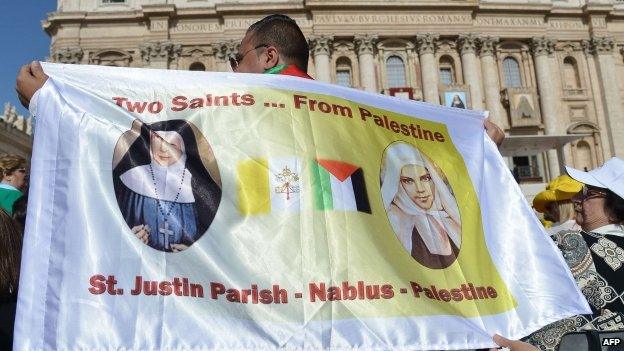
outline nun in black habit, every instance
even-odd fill
[[[188,122],[181,120],[170,120],[146,124],[136,121],[133,125],[133,129],[123,135],[115,150],[116,158],[114,162],[113,175],[116,197],[122,214],[126,222],[136,236],[151,247],[160,251],[177,252],[186,249],[196,241],[207,231],[215,216],[221,197],[221,191],[216,162],[214,164],[215,178],[209,173],[199,151],[197,136],[201,137]],[[208,145],[204,148],[212,155]]]

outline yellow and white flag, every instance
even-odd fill
[[[590,311],[561,256],[533,214],[494,144],[485,135],[482,122],[487,113],[429,105],[293,77],[51,64],[43,64],[49,78],[36,98],[37,116],[14,345],[16,350],[132,349],[137,350],[237,350],[304,349],[369,350],[464,349],[493,347],[491,336],[496,333],[517,340],[552,322]]]
[[[300,161],[295,157],[277,157],[269,159],[252,159],[241,162],[238,166],[238,199],[240,212],[244,214],[263,214],[275,211],[289,211],[296,212],[300,211],[302,182]]]

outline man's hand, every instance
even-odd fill
[[[18,74],[16,81],[16,90],[20,101],[25,108],[29,108],[30,101],[35,92],[42,87],[48,78],[49,77],[45,74],[41,65],[38,61],[33,61],[32,63],[22,66]]]
[[[505,135],[502,129],[488,119],[484,119],[484,126],[487,134],[495,143],[499,148],[505,138]]]
[[[512,351],[539,351],[539,349],[527,343],[520,341],[513,341],[505,338],[497,334],[493,336],[494,342],[498,345],[506,348]],[[489,351],[498,351],[494,348]]]
[[[131,229],[138,239],[142,241],[144,244],[148,244],[150,234],[150,230],[149,226],[145,225],[137,225]]]

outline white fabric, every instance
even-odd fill
[[[620,197],[624,199],[624,160],[616,157],[613,157],[602,165],[602,166],[590,171],[586,172],[574,169],[566,166],[567,173],[574,179],[582,183],[597,187],[606,188],[612,191]]]
[[[272,211],[285,211],[298,212],[301,208],[301,191],[302,187],[301,176],[301,164],[297,157],[274,157],[269,159],[269,187]],[[299,178],[299,181],[293,182],[291,181],[288,187],[284,187],[286,179],[282,180],[279,176],[289,171],[293,173]]]
[[[551,235],[553,235],[559,233],[560,231],[564,231],[581,230],[581,227],[577,224],[575,220],[569,220],[562,223],[559,223],[553,224],[553,226],[547,229],[547,232]]]
[[[436,224],[445,229],[449,237],[458,249],[461,245],[461,234],[453,223],[460,223],[459,211],[454,196],[437,171],[427,158],[422,156],[418,150],[408,144],[402,143],[395,143],[388,149],[384,167],[385,172],[382,176],[382,186],[381,190],[385,208],[389,213],[391,204],[396,205],[400,210],[409,215],[409,223],[393,215],[392,224],[401,241],[408,251],[411,251],[411,244],[412,229],[415,227],[430,253],[438,255],[448,255],[452,253],[450,246],[443,246],[442,235],[437,228]],[[409,165],[416,165],[426,168],[429,172],[435,187],[434,199],[432,207],[426,210],[421,208],[412,201],[399,181],[402,168]]]
[[[598,228],[591,231],[593,233],[601,234],[605,235],[606,234],[610,235],[623,236],[624,238],[624,226],[619,224],[610,224]]]
[[[349,177],[343,181],[341,181],[332,174],[328,172],[329,174],[331,186],[333,205],[333,209],[357,210],[357,206],[351,177]]]
[[[30,99],[28,108],[31,115],[34,116],[38,116],[37,111],[37,103],[39,94],[41,89],[39,89],[32,95],[31,100]]]
[[[43,63],[44,70],[50,77],[35,100],[39,111],[32,158],[29,201],[14,338],[16,350],[132,349],[141,350],[215,349],[222,350],[330,349],[335,350],[449,350],[494,347],[491,336],[496,333],[516,340],[554,321],[591,311],[551,239],[547,238],[496,148],[483,132],[483,112],[451,109],[291,77],[156,70]],[[292,106],[292,92],[345,99],[353,106],[367,106],[444,125],[475,192],[474,215],[481,220],[486,247],[476,255],[490,255],[495,270],[515,300],[501,313],[463,317],[454,313],[454,304],[445,305],[443,315],[381,315],[396,302],[424,303],[407,294],[388,300],[316,302],[295,298],[291,293],[306,290],[310,282],[341,283],[345,276],[354,284],[363,273],[377,276],[366,283],[382,283],[394,277],[377,275],[381,269],[400,269],[389,264],[395,257],[380,252],[362,258],[361,244],[372,242],[380,249],[394,244],[374,231],[387,221],[379,189],[377,154],[363,155],[356,148],[372,141],[360,139],[346,127],[364,125],[379,128],[372,122],[294,110]],[[223,194],[215,220],[203,237],[181,254],[155,251],[133,236],[116,206],[111,166],[115,144],[138,117],[147,123],[174,118],[193,120],[212,145],[221,175]],[[377,165],[363,169],[373,213],[315,211],[310,201],[300,200],[301,211],[254,217],[240,216],[237,206],[236,163],[253,158],[306,154],[308,158],[323,157],[304,143],[319,137],[314,124],[330,123],[324,133],[340,130],[334,144],[326,143],[324,150],[340,161],[364,162],[371,156]],[[208,92],[246,92],[258,89],[285,102],[285,109],[262,110],[264,100],[257,99],[259,114],[245,106],[214,107],[172,113],[168,107],[158,114],[133,114],[117,106],[110,98],[124,94],[134,101],[204,96]],[[264,305],[233,303],[210,297],[210,282],[221,282],[228,288],[249,289],[252,283],[270,289],[273,283],[289,290],[289,303]],[[129,294],[137,276],[156,282],[181,277],[204,286],[204,297]],[[89,293],[90,277],[99,274],[113,277],[123,295]],[[281,126],[293,127],[275,140],[263,139],[267,132]],[[380,315],[344,315],[359,306]],[[446,276],[446,270],[414,276],[414,280]],[[354,146],[341,155],[341,142]],[[283,125],[272,122],[279,117],[289,117]],[[348,265],[358,260],[366,263],[357,267]],[[356,231],[363,222],[375,224]],[[299,165],[303,177],[308,168]],[[309,185],[302,181],[303,195]],[[424,305],[433,308],[442,302]]]

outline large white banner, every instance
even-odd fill
[[[497,333],[515,340],[549,323],[590,310],[556,248],[531,211],[494,144],[483,134],[484,113],[419,103],[287,76],[188,72],[71,65],[44,64],[49,79],[39,93],[27,223],[16,326],[15,349],[399,349],[461,349],[493,346],[491,335]]]

